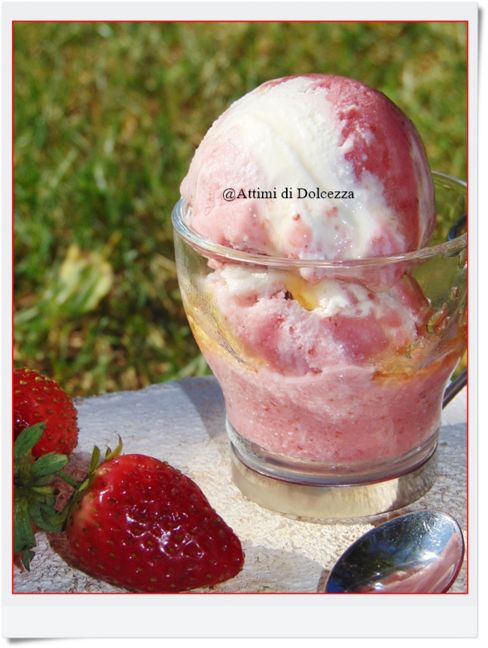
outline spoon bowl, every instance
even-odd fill
[[[326,593],[442,593],[448,591],[457,577],[463,561],[464,553],[464,541],[462,532],[457,522],[447,514],[440,512],[419,511],[398,517],[369,531],[352,544],[339,559],[330,573],[325,589]]]

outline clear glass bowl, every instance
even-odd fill
[[[434,178],[439,225],[428,247],[407,254],[342,262],[310,261],[274,257],[235,250],[205,240],[187,225],[188,206],[180,199],[172,214],[178,275],[185,311],[197,343],[220,384],[225,399],[228,434],[236,454],[245,465],[261,474],[300,484],[317,485],[359,484],[389,479],[416,469],[432,455],[437,443],[443,392],[465,348],[466,260],[466,233],[458,236],[455,224],[465,214],[466,184],[461,181],[436,172]]]

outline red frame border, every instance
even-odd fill
[[[467,342],[466,365],[467,369],[466,440],[466,539],[465,543],[466,563],[466,592],[447,592],[448,595],[469,595],[469,589],[469,435],[469,238],[469,20],[349,20],[221,20],[151,20],[79,19],[47,20],[37,19],[35,20],[12,20],[11,27],[11,88],[12,92],[11,103],[11,123],[12,135],[11,166],[12,182],[11,191],[12,211],[11,215],[12,223],[11,245],[12,255],[12,304],[11,337],[12,341],[11,358],[11,372],[14,366],[14,237],[15,189],[14,160],[15,140],[15,114],[14,110],[15,100],[14,30],[16,24],[47,23],[190,23],[289,23],[364,23],[373,24],[396,23],[464,23],[466,30],[466,182],[467,186],[466,202],[468,243],[467,252],[467,271],[466,320]],[[11,578],[11,594],[16,596],[49,595],[55,596],[74,595],[104,595],[108,596],[131,595],[145,596],[184,595],[261,595],[308,595],[327,594],[323,592],[195,592],[191,591],[171,593],[167,592],[156,593],[132,592],[14,592],[14,567],[12,563]],[[12,516],[11,521],[11,539],[13,548],[13,475],[12,473],[11,492]],[[389,596],[424,596],[428,594],[407,593],[390,593]],[[377,596],[377,593],[348,593],[363,596]],[[12,392],[12,419],[13,417],[13,390]],[[435,596],[439,594],[429,594]]]

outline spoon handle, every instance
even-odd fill
[[[453,381],[448,385],[444,393],[442,407],[445,408],[448,404],[461,390],[467,383],[467,373],[465,368],[460,375]]]

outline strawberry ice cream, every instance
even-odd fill
[[[436,311],[411,273],[412,264],[388,261],[371,264],[370,259],[413,252],[426,244],[435,226],[434,193],[430,170],[419,135],[407,117],[385,95],[348,78],[315,74],[268,81],[236,102],[217,119],[198,148],[181,187],[187,226],[205,241],[226,247],[227,253],[209,255],[190,283],[186,278],[190,261],[179,262],[182,293],[191,328],[224,393],[231,441],[243,456],[251,454],[259,461],[279,462],[338,479],[353,474],[375,479],[385,470],[401,470],[427,458],[435,446],[442,392],[460,352],[459,337],[454,329],[443,342],[443,331],[431,327]],[[248,258],[232,256],[233,251],[248,254]]]
[[[371,466],[388,464],[407,457],[415,449],[423,447],[425,459],[435,446],[443,389],[458,359],[459,340],[455,333],[437,358],[443,331],[427,331],[434,312],[415,280],[406,272],[389,291],[374,291],[359,283],[325,279],[311,286],[298,275],[288,271],[243,268],[235,265],[225,265],[214,270],[184,296],[192,330],[208,362],[223,388],[233,444],[252,443],[246,450],[270,456],[319,463],[333,474],[364,473],[377,476]]]

